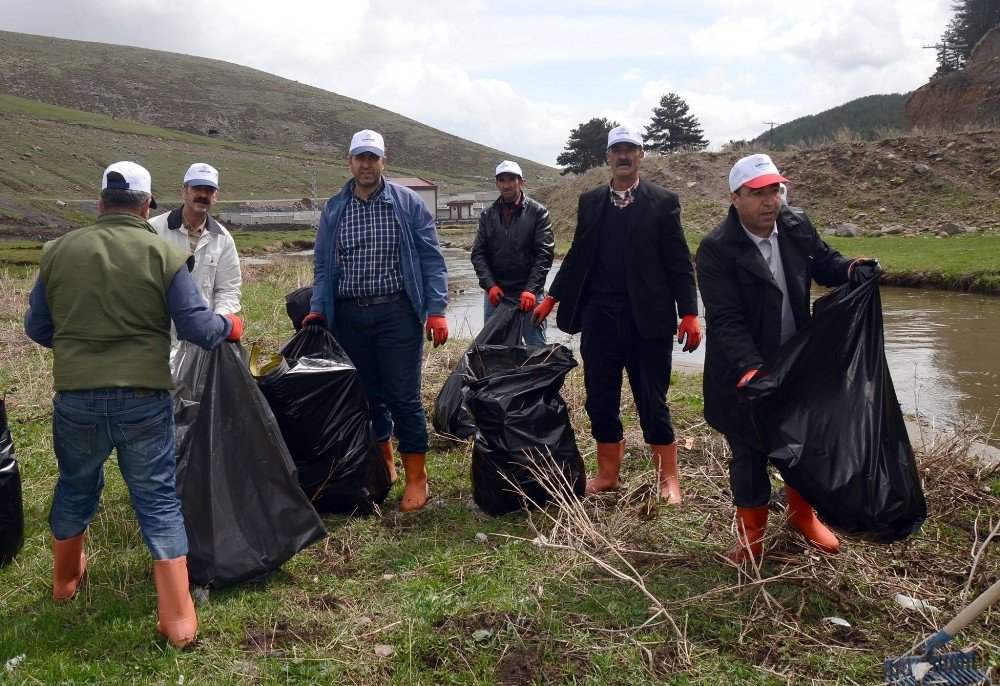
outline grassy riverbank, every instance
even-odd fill
[[[193,649],[175,652],[155,636],[155,597],[149,560],[117,469],[108,467],[106,493],[87,540],[92,570],[77,600],[60,607],[50,601],[51,557],[46,517],[56,473],[51,443],[51,354],[26,341],[19,322],[34,273],[24,269],[0,279],[0,381],[8,406],[24,483],[27,544],[14,563],[0,571],[0,663],[25,655],[10,672],[0,671],[0,683],[245,684],[534,684],[876,684],[882,659],[898,655],[958,611],[966,584],[980,591],[1000,574],[996,542],[976,561],[1000,510],[1000,479],[965,462],[961,444],[970,434],[918,456],[932,513],[921,532],[904,543],[880,547],[850,540],[837,558],[814,554],[780,523],[782,503],[775,499],[765,560],[759,569],[736,570],[718,554],[733,540],[733,512],[727,491],[725,445],[702,423],[700,376],[675,375],[669,396],[682,448],[683,507],[667,509],[650,498],[650,462],[633,413],[625,413],[629,446],[623,491],[585,502],[588,521],[574,525],[568,538],[540,513],[491,518],[470,503],[470,447],[433,437],[429,463],[432,499],[426,510],[403,517],[396,511],[402,488],[395,486],[380,515],[362,519],[325,517],[331,536],[292,559],[278,572],[232,589],[213,592],[199,607],[200,639]],[[282,295],[311,280],[310,265],[291,261],[245,269],[246,341],[259,340],[272,351],[290,335]],[[595,468],[579,368],[569,375],[563,391],[588,469]],[[456,340],[425,355],[424,401],[427,408],[465,346]],[[982,649],[987,663],[1000,667],[996,612],[977,621],[957,642]],[[926,616],[893,603],[895,593],[919,597],[942,610]],[[842,629],[821,620],[838,615],[852,625]],[[598,533],[611,542],[599,547],[589,542]]]

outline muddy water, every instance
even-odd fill
[[[1000,297],[931,290],[883,287],[881,291],[885,331],[886,353],[897,394],[905,413],[917,413],[928,421],[949,426],[961,416],[979,416],[988,429],[993,426],[989,442],[1000,446],[1000,426],[992,424],[1000,409]],[[459,249],[446,249],[452,295],[447,315],[451,329],[456,337],[471,338],[483,327],[483,292],[478,286],[467,251]],[[695,353],[685,353],[675,344],[673,354],[675,368],[700,368],[704,362],[704,343]],[[579,341],[550,326],[548,332],[549,342],[563,342],[577,348]],[[557,261],[550,273],[550,282],[559,265]],[[824,289],[815,289],[813,296],[818,297]]]

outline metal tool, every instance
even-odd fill
[[[974,619],[1000,597],[1000,581],[997,581],[965,608],[941,630],[914,646],[903,656],[885,661],[883,667],[884,684],[894,686],[930,686],[935,685],[977,686],[991,683],[989,675],[978,667],[976,654],[972,650],[946,653],[934,652],[951,640]]]

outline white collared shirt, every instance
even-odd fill
[[[778,241],[778,228],[776,222],[768,238],[764,238],[754,235],[741,224],[742,228],[757,247],[761,254],[782,294],[781,331],[781,342],[784,343],[796,330],[795,320],[790,305],[790,301]]]

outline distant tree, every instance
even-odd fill
[[[709,143],[704,139],[702,130],[696,117],[688,113],[689,107],[686,102],[674,93],[669,93],[661,98],[658,106],[653,108],[652,122],[646,129],[646,142],[648,147],[665,154],[687,148],[704,149]]]
[[[582,173],[593,167],[600,166],[605,163],[608,133],[620,124],[603,118],[594,118],[572,130],[564,152],[559,155],[556,161],[558,165],[566,165],[561,174]]]
[[[754,147],[753,141],[742,139],[732,139],[721,145],[721,152],[728,153],[751,151]]]
[[[954,15],[943,34],[937,47],[938,68],[933,77],[941,76],[962,68],[977,42],[992,28],[1000,24],[1000,3],[995,0],[958,0],[951,5]]]

